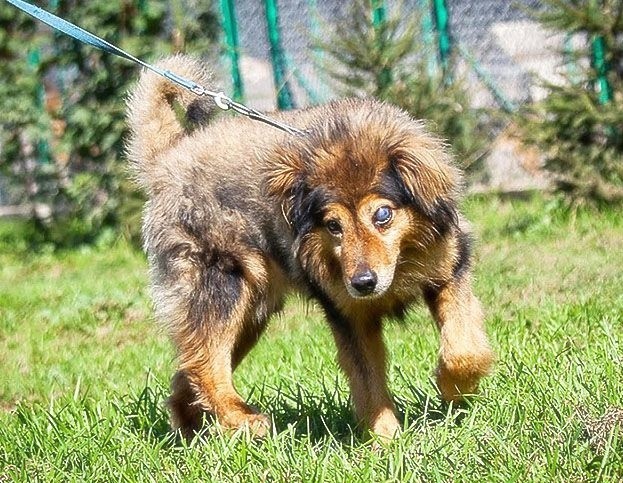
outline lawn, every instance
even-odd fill
[[[368,440],[351,415],[346,384],[336,365],[334,345],[317,306],[294,296],[235,375],[238,388],[253,404],[273,415],[276,433],[257,442],[243,434],[229,435],[211,429],[188,445],[170,435],[164,403],[175,360],[169,341],[152,318],[145,255],[122,241],[65,251],[28,247],[26,229],[17,222],[0,222],[0,481],[484,481],[623,481],[623,422],[623,410],[623,358],[623,214],[616,210],[567,212],[556,199],[535,198],[507,200],[489,196],[470,198],[463,204],[476,233],[476,291],[486,308],[488,329],[498,356],[495,372],[483,382],[481,393],[464,408],[445,407],[440,401],[431,376],[436,359],[437,331],[425,310],[415,307],[404,324],[389,322],[384,333],[390,352],[390,382],[404,422],[405,433],[388,447]]]

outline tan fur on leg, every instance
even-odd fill
[[[441,288],[433,299],[429,301],[430,308],[440,330],[440,346],[439,361],[437,371],[437,382],[443,398],[448,401],[460,401],[465,394],[472,394],[476,391],[480,378],[488,374],[492,367],[494,356],[487,339],[483,324],[483,314],[480,304],[472,292],[468,276],[452,282]]]
[[[271,426],[268,416],[260,414],[244,402],[233,385],[232,374],[235,367],[253,346],[264,328],[268,311],[274,308],[266,305],[266,293],[263,281],[266,275],[265,266],[260,258],[248,255],[244,258],[220,252],[213,265],[197,264],[188,259],[177,260],[166,265],[166,274],[156,292],[161,314],[174,323],[170,324],[171,334],[178,350],[179,368],[172,385],[173,393],[169,401],[174,429],[180,429],[185,436],[190,437],[200,428],[201,416],[206,413],[214,418],[224,429],[246,429],[259,436],[266,434]],[[208,277],[212,283],[228,284],[229,289],[218,292],[208,291],[204,282]],[[179,272],[185,275],[181,278],[175,275]],[[186,297],[192,297],[193,301],[187,301]]]
[[[248,429],[253,435],[264,436],[270,430],[270,420],[267,415],[260,414],[244,402],[234,387],[232,379],[232,353],[236,335],[231,333],[213,334],[209,340],[205,340],[194,346],[192,338],[180,344],[180,370],[186,375],[195,398],[191,405],[213,416],[224,429]],[[196,429],[196,421],[187,417],[197,415],[194,411],[177,403],[188,393],[179,390],[172,395],[170,407],[173,413],[172,424],[186,435]]]
[[[400,431],[400,425],[395,415],[395,408],[387,387],[385,350],[380,323],[376,322],[365,324],[354,324],[349,327],[333,328],[334,335],[338,350],[339,363],[346,374],[350,383],[353,402],[357,416],[365,423],[372,433],[390,439],[396,436]]]

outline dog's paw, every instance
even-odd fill
[[[272,420],[268,415],[261,413],[239,413],[237,414],[231,414],[226,417],[219,420],[219,426],[224,430],[228,432],[233,432],[247,434],[254,438],[263,438],[267,436],[271,433],[272,425]]]
[[[493,364],[494,356],[490,350],[484,350],[480,352],[458,354],[454,354],[450,357],[440,360],[436,373],[437,384],[442,396],[445,401],[461,401],[465,395],[474,394],[477,390],[480,379],[489,373]]]
[[[268,415],[259,413],[261,414],[249,415],[241,427],[244,431],[248,431],[251,436],[257,438],[263,438],[269,435],[271,431],[272,427],[272,423],[271,419]]]
[[[399,436],[401,432],[401,426],[393,411],[388,410],[383,412],[372,421],[370,428],[370,432],[382,440],[391,440]]]

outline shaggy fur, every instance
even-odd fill
[[[138,180],[148,195],[144,219],[144,238],[151,268],[154,301],[158,317],[167,325],[179,354],[179,369],[173,378],[170,404],[173,426],[189,436],[200,427],[204,414],[213,417],[226,428],[245,428],[262,435],[270,428],[270,419],[247,405],[234,388],[231,374],[260,337],[270,316],[281,309],[286,292],[296,289],[316,299],[322,305],[337,345],[339,362],[350,382],[356,415],[376,434],[392,438],[400,429],[386,381],[386,355],[381,333],[385,316],[402,317],[407,306],[423,295],[441,332],[437,382],[444,400],[456,400],[476,390],[479,379],[489,371],[493,357],[483,327],[482,310],[470,287],[470,240],[466,223],[455,206],[461,180],[442,143],[424,130],[423,125],[395,107],[372,100],[344,100],[301,111],[277,114],[280,119],[306,132],[299,137],[236,115],[207,123],[202,101],[149,71],[144,73],[129,102],[129,155]],[[179,56],[162,61],[159,65],[208,86],[211,77],[192,59]],[[174,107],[177,103],[189,114],[181,123]]]

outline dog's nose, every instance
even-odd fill
[[[352,287],[356,289],[360,294],[365,295],[372,293],[376,286],[377,282],[377,277],[376,273],[372,270],[368,269],[368,270],[358,273],[351,279],[351,283]]]

